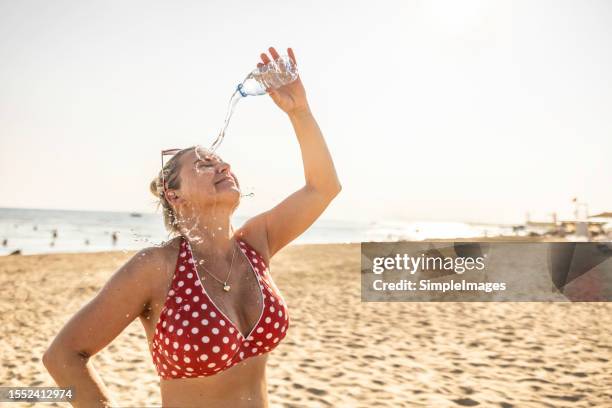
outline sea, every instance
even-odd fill
[[[171,238],[165,229],[161,213],[138,213],[8,208],[0,208],[0,255],[8,255],[15,252],[25,255],[31,254],[92,252],[116,250],[127,251],[158,245]],[[426,239],[507,235],[511,233],[511,226],[457,222],[421,221],[354,221],[319,219],[291,244],[326,243],[354,243],[374,241],[422,240]],[[244,216],[236,216],[231,221],[236,229],[250,217]]]

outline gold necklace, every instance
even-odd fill
[[[202,265],[200,265],[204,270],[216,280],[222,284],[223,286],[224,291],[229,292],[231,288],[231,286],[227,283],[231,274],[233,265],[233,263],[236,251],[236,245],[234,241],[234,247],[231,261],[230,266],[227,277],[224,282],[220,280],[210,272],[207,268]],[[192,251],[192,256],[194,259],[194,264],[196,263],[194,255]],[[197,264],[195,266],[197,269]]]

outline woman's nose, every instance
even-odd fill
[[[225,162],[221,162],[218,168],[218,172],[220,173],[224,172],[229,173],[231,168],[230,164]]]

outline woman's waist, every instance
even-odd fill
[[[210,407],[267,407],[267,386],[265,374],[266,355],[252,357],[252,361],[240,363],[229,369],[210,376],[191,378],[172,379],[168,380],[160,378],[160,384],[163,407],[199,407],[203,406]]]

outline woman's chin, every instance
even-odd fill
[[[241,191],[240,193],[240,191],[235,185],[231,185],[218,190],[217,195],[220,199],[224,200],[226,199],[230,201],[234,201],[240,198]]]

